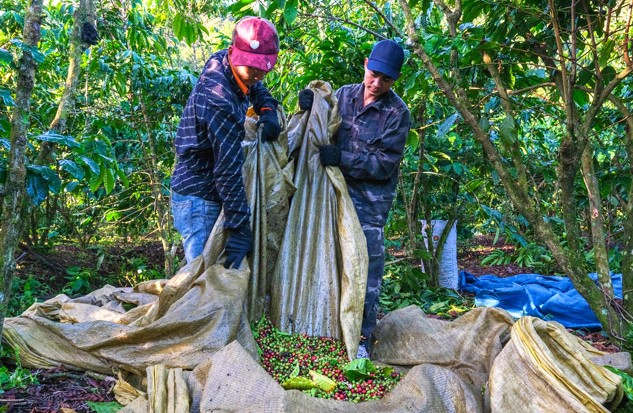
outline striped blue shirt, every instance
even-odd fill
[[[214,53],[208,60],[189,98],[182,114],[175,141],[175,148],[177,159],[171,179],[171,190],[184,195],[191,195],[222,203],[226,220],[225,227],[236,228],[248,222],[250,213],[246,198],[242,175],[243,155],[241,143],[245,135],[244,122],[247,109],[251,103],[257,113],[261,113],[261,109],[265,107],[275,110],[278,104],[261,82],[249,88],[248,95],[244,94],[239,87],[229,65],[227,49]]]

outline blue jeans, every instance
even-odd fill
[[[206,200],[197,196],[183,195],[172,191],[171,196],[171,203],[175,229],[180,233],[183,238],[183,243],[187,264],[202,254],[206,242],[220,213],[222,207],[220,203],[213,201]]]

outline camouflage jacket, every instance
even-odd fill
[[[392,90],[370,105],[363,107],[364,84],[354,84],[344,86],[336,91],[342,122],[334,137],[335,143],[342,150],[340,168],[346,180],[350,195],[355,205],[361,223],[381,226],[385,224],[394,197],[399,171],[399,167],[410,126],[410,113],[402,99]]]

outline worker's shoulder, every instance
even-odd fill
[[[211,55],[207,61],[194,88],[199,93],[206,93],[209,100],[217,100],[219,104],[224,99],[230,98],[235,94],[230,77],[230,67],[227,58],[226,50],[221,50]]]
[[[392,89],[391,88],[388,94],[389,104],[393,107],[397,109],[399,111],[403,111],[409,112],[408,106],[407,105],[401,97]]]
[[[349,84],[341,86],[340,88],[336,90],[336,94],[339,95],[343,94],[350,95],[355,95],[361,92],[363,86],[362,82],[357,84]]]

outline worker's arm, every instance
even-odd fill
[[[346,176],[361,180],[383,180],[389,177],[397,170],[402,157],[410,125],[409,111],[395,112],[387,118],[384,130],[379,131],[362,143],[367,147],[356,152],[341,150],[340,168]]]

